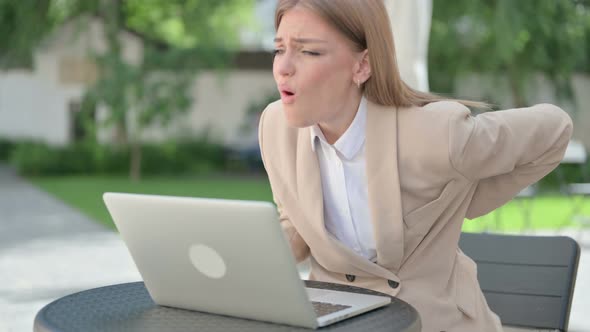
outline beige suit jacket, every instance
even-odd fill
[[[424,331],[501,331],[501,324],[497,316],[489,309],[478,283],[476,264],[457,247],[464,218],[474,218],[485,214],[508,202],[522,189],[542,178],[558,165],[563,156],[572,132],[572,121],[564,111],[553,105],[542,104],[527,108],[485,113],[474,117],[467,108],[457,102],[447,101],[432,103],[422,107],[400,108],[380,106],[369,101],[367,107],[366,158],[369,204],[377,248],[377,262],[373,263],[346,247],[325,230],[323,200],[319,166],[316,155],[311,149],[309,129],[289,128],[284,115],[281,101],[269,105],[262,114],[259,130],[260,147],[283,228],[298,261],[311,257],[311,279],[369,288],[401,298],[414,306],[420,314]]]

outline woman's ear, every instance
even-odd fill
[[[361,85],[370,78],[371,74],[371,69],[368,51],[366,48],[365,50],[359,53],[358,57],[358,61],[355,67],[355,72],[353,73],[355,82],[359,81]]]

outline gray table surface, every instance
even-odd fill
[[[64,332],[69,331],[235,331],[303,331],[308,329],[212,314],[160,306],[154,304],[142,281],[109,286],[87,290],[60,298],[42,308],[35,318],[34,332],[56,331]],[[392,331],[417,332],[421,330],[420,318],[416,310],[407,303],[392,296],[392,303],[388,306],[321,328],[320,331]],[[343,285],[313,281],[305,281],[307,287],[341,290],[360,293],[384,295],[370,290]]]

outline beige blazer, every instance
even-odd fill
[[[422,107],[401,108],[387,107],[367,102],[366,156],[369,204],[377,247],[377,262],[373,263],[344,246],[325,230],[320,172],[316,155],[311,149],[309,128],[301,129],[288,127],[281,104],[278,100],[267,107],[261,117],[259,131],[260,147],[283,228],[298,261],[311,257],[311,279],[369,288],[398,297],[414,306],[420,314],[424,331],[502,331],[500,320],[489,308],[478,283],[476,264],[457,247],[464,218],[474,218],[485,214],[508,202],[522,189],[542,178],[559,164],[572,133],[572,121],[564,111],[553,105],[542,104],[527,108],[485,113],[474,117],[466,107],[456,102],[448,101],[432,103]]]

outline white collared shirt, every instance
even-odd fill
[[[327,231],[349,248],[368,259],[373,261],[376,257],[376,247],[368,202],[368,189],[366,173],[365,140],[367,111],[366,106],[367,100],[363,97],[360,102],[358,111],[352,123],[342,136],[332,145],[328,143],[320,128],[316,125],[310,127],[312,148],[317,154],[321,173],[324,207],[324,218]]]

